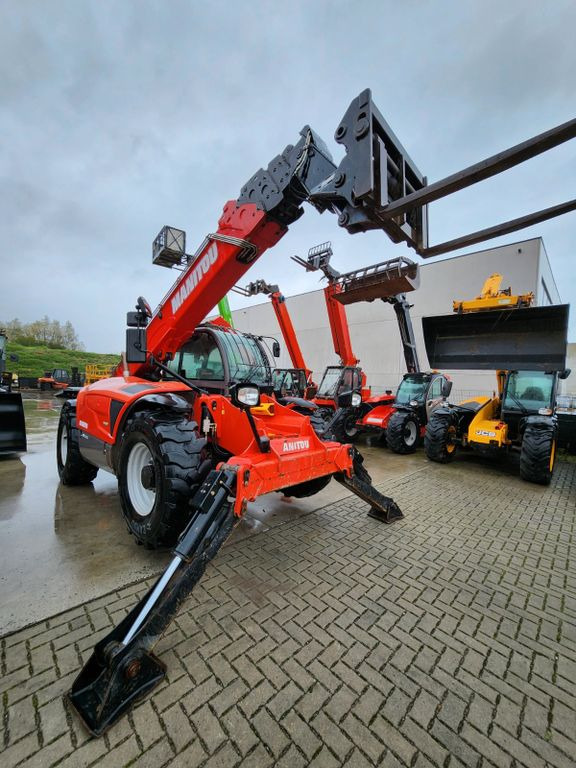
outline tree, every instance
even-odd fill
[[[52,320],[45,315],[42,319],[26,324],[15,318],[5,323],[0,322],[0,326],[5,327],[11,340],[18,343],[29,345],[37,344],[55,348],[60,348],[74,350],[81,350],[85,347],[79,340],[73,326],[69,320],[62,325],[58,320]]]

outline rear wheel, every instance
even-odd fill
[[[388,423],[386,434],[386,442],[392,451],[399,454],[408,454],[414,452],[418,446],[420,434],[420,426],[417,417],[412,413],[400,410],[393,413]]]
[[[130,531],[139,542],[150,548],[164,548],[173,546],[189,520],[190,513],[189,500],[213,466],[206,450],[206,440],[199,437],[196,423],[168,414],[148,411],[136,415],[127,425],[122,440],[118,470],[119,490],[123,515]]]
[[[79,432],[76,426],[76,412],[71,408],[64,406],[61,411],[57,435],[57,466],[60,479],[64,485],[80,485],[89,483],[97,476],[98,468],[85,460],[80,453],[79,444]]]
[[[536,425],[528,425],[525,430],[522,441],[520,459],[520,477],[527,481],[544,485],[550,484],[556,459],[556,447],[555,430],[553,424],[540,424]]]
[[[445,463],[452,461],[455,455],[457,446],[456,439],[456,426],[451,413],[434,413],[428,422],[424,439],[424,444],[425,452],[428,458],[436,462]]]

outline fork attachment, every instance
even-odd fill
[[[74,682],[66,697],[89,731],[95,735],[101,735],[137,701],[144,697],[165,678],[166,667],[151,651],[177,612],[180,606],[203,575],[207,563],[214,558],[220,547],[232,531],[235,521],[231,496],[235,488],[236,472],[229,469],[211,471],[192,499],[193,517],[177,543],[172,560],[156,583],[115,629],[97,643],[90,658]]]

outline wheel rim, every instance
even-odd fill
[[[143,474],[147,474],[152,477],[154,476],[154,467],[153,456],[149,449],[145,444],[140,442],[134,445],[129,455],[126,470],[126,484],[129,498],[134,511],[139,517],[146,517],[152,512],[156,499],[156,492],[155,488],[147,488],[143,483]]]
[[[454,441],[456,431],[454,426],[450,426],[447,431],[446,444],[446,453],[451,454],[456,450],[456,445]]]
[[[409,420],[404,426],[403,436],[405,445],[408,447],[412,447],[416,443],[418,430],[415,421]]]
[[[349,437],[354,437],[358,433],[358,429],[355,425],[356,421],[355,417],[349,417],[346,421],[344,427],[345,434]]]
[[[61,462],[63,466],[65,465],[67,460],[68,446],[68,429],[66,424],[64,424],[60,437],[60,446],[59,444]]]

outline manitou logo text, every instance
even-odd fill
[[[290,452],[305,450],[309,449],[309,439],[301,439],[303,440],[284,441],[282,449],[283,453]]]
[[[193,291],[218,258],[217,243],[213,243],[189,276],[184,282],[171,300],[172,313],[176,314],[184,302]]]

